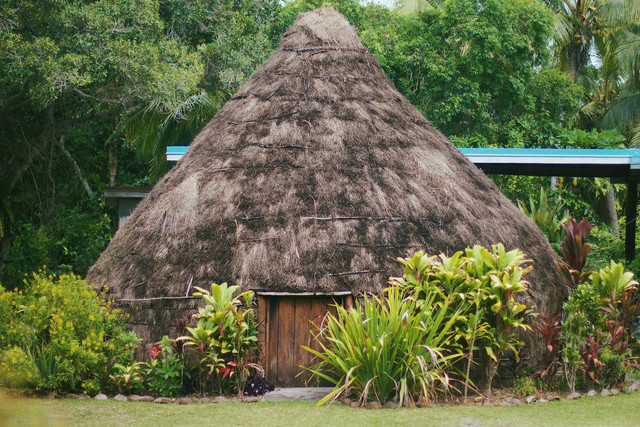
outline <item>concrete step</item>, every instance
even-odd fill
[[[289,388],[277,388],[273,391],[269,392],[264,395],[264,401],[284,401],[288,400],[301,401],[317,401],[323,398],[333,390],[333,387],[291,387]]]

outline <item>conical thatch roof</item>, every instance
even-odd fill
[[[142,298],[184,296],[189,280],[200,286],[227,281],[251,289],[286,291],[379,291],[390,275],[401,275],[402,268],[394,259],[422,249],[434,254],[442,252],[450,254],[471,245],[504,243],[508,249],[519,247],[535,262],[535,272],[529,276],[538,305],[550,313],[559,310],[563,287],[555,268],[553,251],[537,227],[510,202],[483,173],[472,164],[403,97],[385,75],[375,58],[367,52],[346,20],[332,8],[326,8],[300,15],[277,49],[228,102],[194,140],[187,154],[155,187],[132,214],[88,274],[89,281],[110,286],[118,298]]]

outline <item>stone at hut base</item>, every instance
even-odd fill
[[[352,400],[346,397],[343,397],[338,401],[344,405],[349,406],[354,402]]]
[[[482,406],[495,406],[494,404],[487,400],[485,400],[482,404]]]
[[[90,399],[92,398],[88,395],[84,394],[79,394],[78,397],[78,399]]]
[[[640,381],[635,381],[629,385],[628,390],[628,391],[633,392],[640,390]]]
[[[120,402],[124,402],[128,401],[128,398],[125,396],[121,394],[118,394],[113,397],[113,400]]]
[[[369,409],[382,409],[382,405],[381,403],[376,401],[371,401],[373,402],[369,402],[366,407]]]
[[[129,397],[128,395],[128,400],[134,402],[152,402],[156,399],[151,396],[144,396],[134,395],[130,395]]]
[[[196,403],[203,404],[208,404],[213,403],[213,399],[206,397],[200,397],[196,402]]]
[[[534,395],[528,395],[525,400],[526,404],[531,404],[535,403],[538,399],[538,396]]]
[[[79,394],[69,393],[65,395],[64,398],[71,399],[75,399],[79,398]]]
[[[359,408],[361,407],[359,403],[357,401],[353,401],[350,406],[354,408]]]
[[[600,394],[601,396],[606,397],[611,396],[612,394],[610,390],[606,388],[603,388]]]
[[[593,397],[598,395],[598,393],[593,389],[591,390],[587,393],[586,394],[585,396],[588,397]]]
[[[185,405],[191,404],[195,401],[192,398],[188,397],[182,397],[178,399],[178,404]]]
[[[615,395],[613,396],[620,394],[620,389],[616,388],[612,388],[610,389],[611,395]]]
[[[108,400],[108,398],[105,394],[101,393],[99,393],[93,398],[96,400],[103,401]]]
[[[544,398],[540,398],[539,400],[538,398],[538,403],[547,403],[548,401],[548,400]]]
[[[212,402],[215,403],[224,403],[230,401],[224,396],[216,396],[212,398]]]
[[[242,402],[247,403],[253,403],[258,402],[263,400],[263,396],[246,396],[242,398]]]
[[[552,401],[559,400],[561,399],[560,395],[559,395],[555,393],[550,393],[546,395],[547,402],[548,401]]]
[[[516,398],[509,398],[502,400],[499,404],[499,406],[505,407],[512,406],[518,406],[523,404],[522,401]]]
[[[399,407],[399,403],[396,401],[387,401],[383,406],[384,409],[395,409]]]
[[[176,399],[175,398],[163,397],[159,397],[154,400],[154,403],[164,404],[175,403]]]
[[[569,400],[578,399],[582,397],[582,395],[578,392],[574,392],[570,394],[566,397]]]

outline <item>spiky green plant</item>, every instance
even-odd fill
[[[529,198],[528,206],[523,202],[519,200],[517,202],[518,208],[529,217],[540,229],[545,235],[550,243],[559,245],[564,236],[563,224],[568,220],[569,216],[568,210],[563,210],[563,200],[559,197],[549,199],[549,188],[541,188],[538,202],[532,197]]]
[[[453,345],[453,326],[458,319],[456,315],[448,316],[446,305],[435,305],[436,293],[431,293],[425,297],[421,310],[417,309],[416,301],[410,297],[405,297],[402,291],[396,287],[386,289],[386,297],[365,297],[363,305],[357,302],[354,308],[336,307],[336,315],[329,313],[315,337],[321,346],[319,351],[303,346],[308,351],[317,357],[319,362],[312,366],[303,368],[335,385],[335,389],[317,404],[344,396],[355,396],[361,405],[369,401],[386,402],[397,398],[401,405],[409,406],[418,401],[426,402],[436,397],[436,392],[449,389],[451,380],[449,373],[452,364],[463,356]]]

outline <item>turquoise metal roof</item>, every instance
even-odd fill
[[[542,176],[548,175],[567,176],[596,176],[625,178],[640,175],[640,149],[548,149],[526,148],[460,148],[460,150],[469,160],[488,173]],[[188,151],[188,146],[168,146],[166,150],[167,160],[176,162]]]

